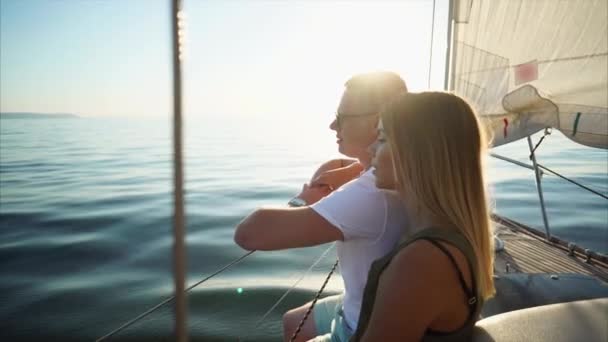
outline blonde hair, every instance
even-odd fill
[[[359,97],[365,98],[367,103],[378,113],[397,95],[407,91],[407,87],[405,81],[396,73],[389,71],[375,71],[354,75],[345,83],[345,87],[350,90],[359,92]]]
[[[392,151],[398,191],[403,195],[404,199],[416,213],[425,212],[449,226],[455,227],[471,243],[476,259],[477,267],[476,281],[479,293],[485,300],[495,293],[493,278],[493,238],[490,231],[491,227],[490,218],[486,197],[483,167],[488,143],[483,127],[471,107],[462,99],[452,94],[437,92],[425,92],[423,93],[406,93],[400,96],[383,111],[381,118],[384,126],[384,130]]]

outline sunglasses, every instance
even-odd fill
[[[367,117],[379,114],[375,112],[374,113],[358,114],[351,114],[337,113],[335,114],[335,118],[336,126],[339,128],[346,118],[356,118]]]

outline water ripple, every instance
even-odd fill
[[[165,122],[107,119],[84,119],[80,120],[36,120],[3,122],[0,129],[0,330],[4,340],[93,340],[161,301],[172,293],[172,166],[170,132]],[[204,123],[205,131],[196,126],[189,127],[185,144],[186,208],[188,267],[188,283],[192,284],[246,253],[233,243],[234,228],[249,211],[261,205],[281,205],[298,192],[319,163],[333,156],[335,146],[330,135],[304,145],[291,138],[293,132],[261,128],[247,122],[240,131],[234,123]],[[327,246],[272,252],[256,252],[241,263],[193,292],[189,295],[192,340],[235,340],[241,332],[249,330],[260,315],[293,284]],[[545,175],[543,183],[552,232],[599,251],[608,252],[608,202],[549,175]],[[532,171],[494,160],[489,171],[493,207],[500,213],[544,230]],[[538,150],[541,163],[608,194],[606,151],[583,153],[577,144],[560,142],[554,133]],[[257,329],[247,335],[253,340],[280,340],[280,316],[286,310],[309,300],[335,260],[335,253],[331,253],[298,287],[297,291]],[[170,336],[172,313],[168,306],[117,336],[117,340],[148,340]],[[523,142],[500,147],[496,152],[527,162],[527,145]],[[334,292],[342,287],[340,277],[334,277],[330,287]]]

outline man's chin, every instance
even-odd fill
[[[343,145],[343,143],[339,143],[338,148],[339,153],[348,157],[358,159],[356,155],[353,155],[353,153],[348,147]]]

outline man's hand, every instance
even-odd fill
[[[322,164],[315,172],[311,178],[311,182],[312,181],[318,177],[323,173],[327,171],[333,170],[345,167],[357,162],[357,160],[353,159],[332,159]]]
[[[332,192],[328,186],[309,186],[308,184],[304,184],[302,190],[298,196],[297,196],[305,201],[307,205],[311,205],[315,203]]]
[[[364,169],[363,165],[358,162],[354,162],[347,166],[326,171],[323,172],[311,181],[311,187],[323,186],[327,187],[332,191],[338,188],[344,184],[357,177]]]

